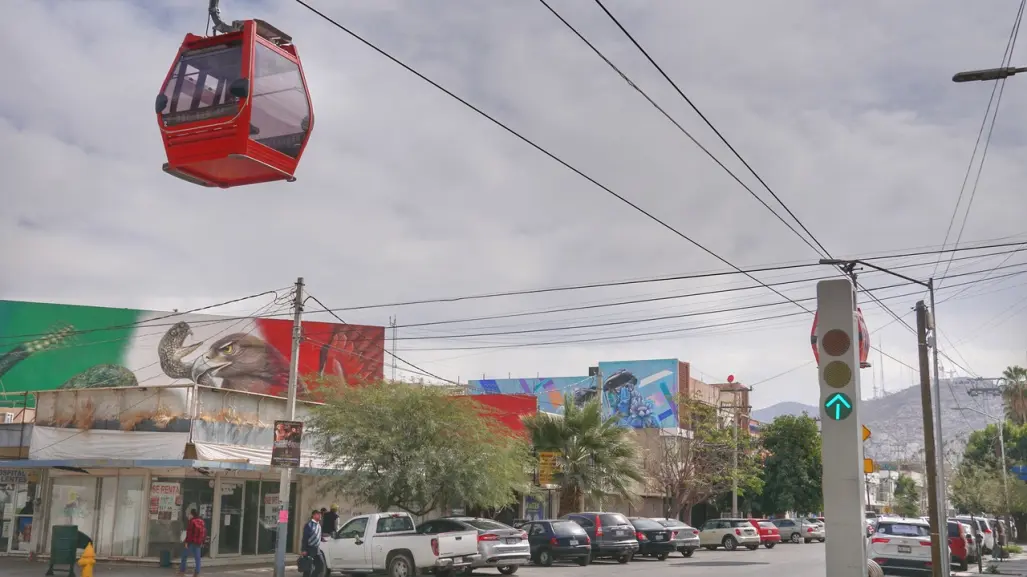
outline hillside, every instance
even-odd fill
[[[860,409],[863,422],[872,432],[872,436],[865,446],[866,456],[879,460],[920,459],[923,445],[922,411],[919,387],[906,388],[876,399],[864,400]],[[969,433],[986,426],[989,420],[981,414],[969,410],[959,411],[955,407],[969,407],[998,414],[1001,409],[998,399],[979,396],[971,398],[963,382],[941,379],[942,403],[942,427],[946,453],[950,458],[961,454]],[[753,418],[761,422],[770,422],[777,416],[785,414],[798,415],[804,411],[813,416],[819,415],[816,407],[794,402],[783,402],[753,412]]]

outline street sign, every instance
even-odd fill
[[[875,466],[874,461],[870,458],[863,458],[863,469],[865,474],[875,473]]]
[[[862,439],[864,442],[868,440],[871,436],[871,431],[866,425],[862,425]]]
[[[543,486],[552,485],[554,474],[557,468],[557,460],[560,454],[559,452],[539,452],[538,481],[538,485]]]
[[[845,419],[851,414],[853,406],[850,398],[843,393],[833,393],[824,404],[827,415],[834,420],[839,421]]]
[[[817,321],[814,337],[817,349],[822,445],[824,516],[826,520],[826,532],[832,536],[825,544],[826,575],[833,577],[867,577],[865,519],[866,504],[863,445],[861,438],[866,434],[859,417],[860,405],[860,365],[862,349],[869,343],[864,335],[857,308],[855,287],[849,278],[820,281],[817,285]]]

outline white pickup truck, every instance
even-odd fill
[[[406,513],[375,513],[355,517],[345,522],[336,533],[323,542],[321,547],[328,570],[333,573],[371,575],[387,575],[391,577],[407,577],[427,573],[445,576],[471,565],[478,557],[477,531],[454,532],[429,535],[416,534],[414,520]]]

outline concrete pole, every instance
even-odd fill
[[[299,363],[299,352],[302,339],[302,316],[304,299],[303,295],[304,281],[301,276],[295,284],[293,333],[288,380],[287,409],[286,420],[295,421]],[[285,577],[285,560],[288,536],[290,492],[291,486],[291,468],[285,467],[281,470],[279,496],[281,510],[278,520],[274,573],[274,577]]]

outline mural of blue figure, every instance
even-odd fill
[[[653,401],[642,397],[638,390],[638,378],[633,374],[625,369],[621,369],[612,373],[603,383],[603,392],[612,415],[619,417],[621,424],[635,428],[660,428],[660,423],[655,413],[655,405]]]

